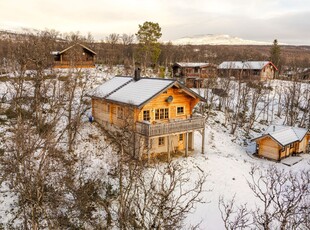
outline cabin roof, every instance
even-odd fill
[[[51,54],[54,55],[59,55],[67,51],[77,45],[78,45],[87,50],[95,55],[96,55],[96,52],[95,52],[89,48],[82,44],[78,43],[77,43],[73,45],[72,45],[61,51],[52,51]]]
[[[90,94],[91,97],[100,98],[111,101],[126,104],[132,105],[140,108],[156,96],[160,94],[170,88],[174,86],[183,89],[184,92],[189,95],[196,98],[200,98],[202,101],[206,100],[193,91],[183,85],[179,82],[175,80],[170,79],[148,78],[142,78],[136,82],[132,77],[124,76],[117,76],[99,86],[93,90]]]
[[[270,64],[277,70],[278,70],[277,68],[272,62],[268,61],[244,61],[246,62],[238,61],[224,61],[226,62],[222,62],[218,67],[218,69],[235,69],[235,70],[239,69],[256,70],[260,70],[264,68],[265,66]]]
[[[186,67],[205,67],[211,65],[208,63],[202,62],[200,63],[196,62],[198,63],[194,62],[177,62],[173,64],[173,66]]]
[[[308,131],[307,129],[295,127],[288,126],[284,126],[270,125],[262,135],[253,139],[254,140],[262,138],[269,136],[276,141],[283,147],[289,144],[293,143],[297,141],[301,141],[304,138]]]

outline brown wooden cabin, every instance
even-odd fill
[[[81,44],[77,43],[61,51],[55,51],[51,53],[54,55],[54,68],[68,68],[72,67],[79,68],[94,68],[95,66],[95,57],[96,53],[94,51],[87,47]]]
[[[213,64],[208,63],[204,63],[182,62],[177,62],[172,65],[173,75],[174,78],[184,83],[187,87],[192,88],[199,88],[204,87],[204,79],[212,77],[215,77],[217,73],[217,66]]]
[[[200,96],[177,81],[176,80],[160,79],[153,78],[127,77],[116,76],[95,89],[91,95],[92,101],[92,115],[95,121],[105,128],[109,130],[128,128],[132,131],[134,155],[140,159],[158,155],[162,153],[170,159],[170,153],[175,153],[180,152],[188,155],[189,151],[194,150],[194,130],[201,130],[204,139],[205,119],[200,116],[194,116],[192,112],[196,104],[200,101],[205,101]],[[202,152],[205,150],[202,144]]]
[[[278,126],[272,125],[260,136],[253,139],[257,145],[257,150],[256,152],[259,156],[278,161],[286,157],[296,154],[305,153],[309,152],[310,138],[310,134],[309,130],[301,128],[286,126]]]
[[[234,77],[240,79],[248,79],[267,80],[274,79],[277,71],[279,70],[277,68],[272,62],[268,61],[228,61],[221,63],[218,67],[218,75],[221,77]]]

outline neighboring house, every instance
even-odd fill
[[[257,154],[260,156],[275,160],[280,160],[293,154],[304,153],[309,151],[310,132],[306,129],[288,126],[279,126],[271,125],[262,135],[253,139],[257,145]]]
[[[203,82],[205,78],[214,77],[216,76],[217,72],[217,66],[213,64],[207,63],[202,63],[182,62],[177,62],[172,65],[173,75],[174,78],[180,80],[180,81],[185,83],[187,87],[194,88],[199,88],[204,86]]]
[[[218,70],[219,76],[224,77],[233,77],[243,79],[258,79],[262,80],[273,79],[275,78],[275,75],[278,70],[277,68],[272,62],[268,61],[234,61],[228,62],[227,61],[222,63],[218,66]]]
[[[52,55],[54,55],[54,68],[68,68],[72,67],[81,68],[94,68],[95,66],[95,57],[96,53],[94,51],[87,47],[81,44],[77,43],[77,44],[71,46],[61,51],[56,51],[52,52]]]
[[[202,130],[202,143],[204,140],[205,121],[203,117],[194,116],[192,112],[196,104],[200,101],[205,101],[199,95],[175,80],[148,78],[140,78],[137,73],[134,78],[126,76],[117,76],[106,82],[95,89],[91,92],[92,104],[92,115],[99,124],[109,130],[117,130],[121,131],[126,128],[126,130],[132,131],[133,147],[135,156],[140,158],[150,158],[151,155],[156,155],[160,153],[167,153],[170,160],[170,152],[182,151],[187,155],[189,150],[194,150],[194,130]],[[202,153],[204,150],[204,145],[202,145]]]

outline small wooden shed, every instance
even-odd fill
[[[293,155],[293,154],[306,153],[309,151],[310,132],[307,129],[288,126],[281,126],[271,125],[262,135],[251,140],[256,141],[257,147],[256,153],[260,156],[270,159],[275,160],[280,160],[286,157]]]

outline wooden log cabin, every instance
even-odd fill
[[[148,78],[141,78],[136,73],[134,78],[126,76],[117,76],[98,87],[91,93],[92,103],[92,115],[95,121],[108,130],[128,128],[132,131],[134,155],[139,158],[148,159],[161,153],[166,154],[169,160],[172,152],[181,152],[187,156],[190,150],[194,150],[194,130],[200,130],[202,135],[202,152],[204,152],[204,141],[205,119],[201,116],[193,116],[193,110],[196,104],[204,99],[194,92],[175,80]]]
[[[84,45],[77,43],[61,51],[55,51],[51,53],[54,55],[54,68],[94,68],[95,66],[95,57],[96,53],[92,50]]]
[[[185,62],[177,62],[172,65],[173,75],[174,78],[184,83],[187,87],[192,88],[199,88],[204,87],[204,79],[212,77],[215,77],[217,74],[217,66],[213,64],[207,63]]]
[[[257,145],[257,150],[256,152],[259,156],[274,160],[279,161],[284,158],[296,154],[305,153],[309,152],[310,144],[310,134],[309,130],[301,128],[286,126],[277,126],[273,125],[268,127],[268,129],[260,136],[253,139]]]
[[[269,61],[225,61],[218,66],[218,75],[221,77],[233,77],[243,79],[248,79],[267,80],[274,79],[276,74],[278,70],[276,66],[271,62]]]

